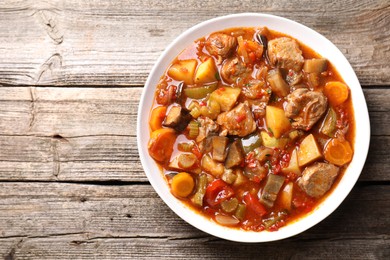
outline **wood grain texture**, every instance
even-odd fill
[[[251,12],[274,14],[295,20],[316,30],[336,44],[351,63],[363,85],[389,85],[390,32],[387,27],[390,22],[390,7],[387,0],[369,1],[290,1],[286,2],[262,1],[184,1],[172,0],[163,2],[154,0],[140,1],[80,1],[8,0],[0,5],[0,84],[25,85],[123,85],[130,86],[143,84],[155,61],[170,42],[185,30],[207,19],[232,13]]]
[[[262,257],[302,259],[302,258],[319,259],[347,256],[354,259],[384,259],[389,256],[389,220],[390,208],[386,207],[389,199],[389,185],[357,185],[344,202],[330,217],[311,229],[293,238],[265,244],[247,245],[224,241],[206,234],[190,226],[174,214],[157,196],[149,185],[108,186],[55,183],[0,183],[0,242],[0,256],[6,256],[12,254],[15,259],[36,258],[45,259],[62,258],[89,258],[93,255],[99,258],[159,258],[176,259],[186,255],[189,259],[210,258],[224,259],[227,255],[234,259],[258,257],[260,251]],[[372,221],[371,215],[376,215],[376,221]],[[293,250],[280,250],[281,247]],[[360,229],[356,226],[367,227]],[[359,208],[358,212],[353,209]]]
[[[146,177],[140,164],[136,142],[136,132],[135,128],[138,104],[142,88],[69,88],[47,87],[1,87],[0,92],[0,146],[3,150],[0,154],[0,180],[98,181],[147,181]],[[390,102],[390,89],[364,89],[370,113],[373,134],[368,159],[360,180],[369,181],[389,181],[388,168],[390,161]]]
[[[390,6],[387,0],[309,1],[237,1],[119,0],[115,1],[41,0],[6,0],[0,2],[0,257],[8,260],[21,259],[267,259],[390,259],[390,184],[390,73]],[[262,244],[240,244],[219,239],[194,228],[175,215],[164,203],[149,184],[139,160],[136,142],[136,125],[138,105],[144,83],[154,63],[169,43],[181,33],[195,24],[214,17],[240,12],[258,12],[284,16],[315,29],[337,45],[351,63],[363,87],[370,115],[372,137],[367,161],[357,184],[337,210],[319,224],[297,236],[281,241]]]

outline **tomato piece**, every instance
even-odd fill
[[[206,201],[209,205],[213,207],[230,198],[234,195],[234,190],[223,181],[224,180],[218,179],[212,182],[207,186],[205,196]]]
[[[247,193],[244,197],[244,201],[248,208],[248,209],[252,211],[256,214],[260,216],[264,216],[267,212],[266,208],[263,206],[255,196],[249,193]]]

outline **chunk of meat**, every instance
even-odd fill
[[[221,125],[224,130],[226,129],[229,135],[235,135],[243,137],[255,131],[256,129],[256,124],[253,118],[252,113],[247,101],[238,105],[230,111],[222,113],[218,116],[217,120],[217,124]]]
[[[236,82],[238,78],[244,78],[250,73],[250,69],[248,69],[242,61],[237,57],[233,57],[226,60],[225,61],[222,66],[221,71],[221,75],[223,80],[228,83],[231,84]]]
[[[311,166],[307,167],[303,172],[301,177],[298,182],[299,187],[310,196],[315,198],[319,198],[323,196],[331,187],[333,183],[339,172],[339,168],[332,164],[322,163],[316,163]]]
[[[204,140],[208,136],[218,132],[219,128],[219,127],[214,121],[207,117],[202,117],[198,118],[198,120],[199,124],[200,122],[199,133],[196,139],[196,143],[197,141],[198,143]]]
[[[268,42],[268,54],[270,61],[274,66],[278,66],[280,68],[287,69],[287,70],[291,69],[297,71],[298,71],[302,68],[304,61],[304,57],[303,59],[302,53],[297,42],[293,39],[286,37],[281,37],[272,40]]]
[[[237,45],[237,41],[235,37],[222,33],[214,33],[209,36],[206,42],[206,48],[208,52],[212,55],[217,56],[221,59],[218,60],[222,61],[222,59],[226,58],[233,52]]]
[[[267,96],[268,93],[267,92],[268,88],[265,81],[264,80],[252,79],[247,83],[245,84],[244,85],[242,89],[242,93],[245,94],[243,95],[249,99],[259,99],[263,97],[263,96]]]
[[[284,108],[286,116],[294,121],[291,126],[296,129],[302,129],[307,131],[318,121],[325,112],[327,108],[327,98],[320,92],[311,91],[305,88],[297,89],[287,96],[287,103]]]

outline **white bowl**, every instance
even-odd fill
[[[140,158],[147,177],[156,191],[166,204],[181,218],[195,227],[212,235],[229,240],[243,242],[262,242],[278,240],[293,236],[306,230],[323,220],[337,208],[350,192],[357,180],[364,165],[368,151],[370,136],[370,125],[366,102],[359,82],[350,64],[338,48],[323,36],[308,27],[288,19],[272,15],[251,13],[242,13],[215,18],[198,24],[184,32],[169,45],[156,62],[146,82],[141,98],[138,112],[137,125],[137,141]],[[343,177],[330,195],[311,213],[295,222],[290,223],[274,232],[263,231],[259,232],[246,231],[225,227],[217,224],[196,213],[171,194],[168,185],[154,160],[148,154],[147,144],[150,136],[148,122],[149,114],[153,103],[155,88],[160,78],[171,62],[179,53],[196,40],[213,32],[233,27],[258,27],[265,26],[271,29],[290,35],[311,48],[331,62],[336,68],[346,83],[350,88],[355,115],[356,131],[353,158]]]

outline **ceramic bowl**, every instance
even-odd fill
[[[361,86],[354,71],[348,61],[337,47],[322,35],[311,29],[294,21],[273,15],[253,13],[244,13],[220,17],[205,21],[185,31],[172,42],[161,55],[155,64],[145,84],[139,106],[137,124],[137,141],[140,158],[145,172],[151,184],[162,199],[177,215],[190,224],[199,229],[214,236],[229,240],[243,242],[262,242],[279,240],[293,236],[302,232],[317,224],[333,212],[342,202],[352,189],[358,178],[364,165],[368,151],[370,136],[370,125],[367,107]],[[156,162],[149,156],[147,146],[150,135],[148,123],[149,114],[153,103],[155,88],[160,78],[171,62],[179,53],[196,40],[213,32],[233,27],[259,27],[266,26],[270,29],[290,35],[311,48],[322,56],[328,59],[336,68],[346,83],[350,87],[353,106],[355,111],[356,131],[353,158],[342,178],[336,187],[318,207],[311,213],[300,219],[281,228],[277,231],[271,232],[266,231],[258,232],[245,231],[222,226],[196,213],[171,194],[169,187]]]

